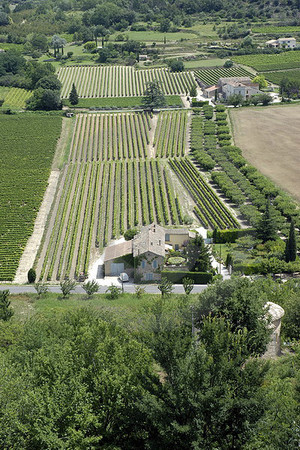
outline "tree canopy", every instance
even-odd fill
[[[166,105],[166,100],[159,83],[157,80],[150,82],[147,83],[146,91],[145,89],[143,100],[142,98],[142,104],[146,109],[150,109],[153,112],[154,109],[162,107]]]

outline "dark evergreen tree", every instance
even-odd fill
[[[9,294],[9,290],[5,290],[1,292],[0,293],[0,320],[7,321],[13,316],[14,312],[12,308],[10,306],[10,301],[8,300]]]
[[[258,238],[262,240],[264,244],[267,240],[276,240],[277,234],[277,226],[275,218],[273,213],[272,212],[272,207],[270,203],[270,199],[268,198],[266,203],[266,207],[256,228],[256,233]]]
[[[153,113],[153,109],[165,106],[166,102],[165,97],[161,89],[160,85],[158,81],[155,80],[148,83],[142,100],[142,104],[145,108],[150,109]]]
[[[76,88],[74,83],[73,82],[72,87],[69,97],[69,100],[72,105],[74,105],[78,104],[79,99],[78,96]]]
[[[290,225],[289,236],[286,242],[285,253],[285,260],[286,262],[295,261],[297,256],[297,247],[295,229],[293,220],[292,220]]]
[[[203,239],[201,235],[197,234],[195,238],[190,241],[186,248],[186,253],[188,262],[187,263],[189,270],[199,272],[207,272],[211,267],[210,257],[208,248],[206,247]]]

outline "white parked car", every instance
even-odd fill
[[[129,277],[128,277],[127,273],[121,273],[119,276],[120,281],[123,282],[127,282],[129,281]]]

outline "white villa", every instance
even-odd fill
[[[275,40],[270,40],[266,42],[266,46],[268,47],[279,48],[289,48],[291,49],[296,48],[297,44],[296,43],[296,39],[292,37],[288,37],[290,38],[279,38]]]

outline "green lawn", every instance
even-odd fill
[[[140,106],[142,101],[142,97],[116,97],[114,98],[80,98],[79,103],[75,106],[78,108],[88,108],[92,107],[109,108],[128,108],[138,106]],[[166,100],[167,106],[182,106],[182,102],[180,96],[173,95],[175,96],[165,96]],[[64,100],[64,104],[71,107],[69,100]]]
[[[184,62],[185,68],[188,69],[195,69],[203,67],[219,67],[224,65],[225,59],[213,58],[211,59],[205,59],[193,60]]]
[[[197,35],[195,33],[185,32],[164,33],[157,31],[127,31],[123,33],[118,32],[114,34],[110,37],[110,41],[114,41],[117,35],[122,34],[125,36],[128,36],[129,39],[144,42],[163,42],[165,38],[167,42],[168,41],[179,41],[182,39],[188,40],[192,40],[197,39]]]

